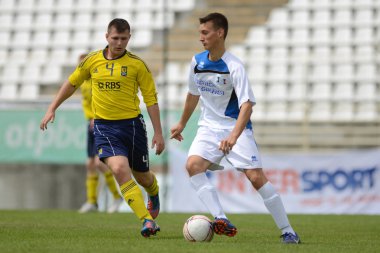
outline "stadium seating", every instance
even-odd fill
[[[380,118],[380,53],[379,49],[380,33],[380,0],[308,0],[270,1],[274,4],[268,8],[269,15],[264,19],[263,11],[269,4],[263,4],[259,14],[245,24],[243,16],[233,15],[234,11],[228,1],[205,1],[204,5],[197,7],[195,0],[168,0],[169,7],[164,11],[164,0],[0,0],[0,98],[11,100],[34,100],[54,94],[44,93],[44,87],[52,87],[56,89],[65,76],[64,69],[74,69],[79,54],[105,46],[105,25],[113,17],[126,18],[132,25],[132,39],[128,49],[142,54],[152,67],[159,89],[159,98],[167,97],[169,108],[181,108],[186,94],[188,67],[191,55],[201,48],[196,37],[187,38],[197,24],[197,18],[204,7],[221,8],[225,3],[225,10],[230,16],[230,33],[228,40],[229,50],[238,56],[244,63],[258,103],[254,110],[254,119],[259,122],[287,122],[291,124],[330,124],[371,122],[378,125]],[[158,52],[162,47],[156,37],[166,29],[171,27],[169,61],[164,68]],[[158,59],[159,67],[154,66],[154,56]],[[240,4],[251,7],[249,0]],[[245,8],[248,13],[256,8]],[[244,36],[236,35],[242,30]],[[180,13],[187,13],[179,19]],[[233,8],[239,8],[238,2]],[[27,76],[31,77],[28,85]],[[163,95],[161,91],[169,92]]]
[[[174,25],[174,18],[176,14],[194,9],[195,1],[171,0],[166,2],[170,5],[164,10],[164,0],[54,0],[0,0],[0,7],[0,62],[0,87],[4,86],[2,93],[9,89],[9,96],[4,94],[3,98],[12,100],[23,99],[31,100],[46,96],[50,96],[54,94],[43,94],[44,89],[39,89],[38,85],[59,85],[63,77],[62,73],[66,67],[71,69],[76,65],[79,54],[106,46],[105,36],[106,26],[110,20],[116,17],[126,18],[131,24],[133,38],[129,44],[129,49],[139,51],[147,49],[153,44],[153,31],[159,31]],[[9,82],[9,68],[15,74],[33,74],[33,84],[27,87],[38,87],[32,88],[34,96],[24,96],[25,85],[20,81],[28,77],[12,77],[15,81]],[[32,64],[40,75],[30,73],[29,68]],[[22,72],[25,68],[29,71]],[[13,84],[15,88],[9,88]]]

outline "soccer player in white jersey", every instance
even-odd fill
[[[227,218],[220,203],[215,187],[210,183],[206,174],[206,170],[213,170],[222,168],[219,164],[223,156],[235,168],[244,173],[261,196],[265,205],[271,214],[276,224],[281,231],[282,243],[300,244],[300,239],[290,224],[284,207],[281,198],[263,172],[260,155],[253,134],[252,125],[250,119],[255,99],[242,62],[236,57],[225,50],[225,41],[228,31],[228,22],[226,17],[219,13],[211,13],[199,19],[200,23],[199,30],[200,40],[206,50],[196,55],[192,58],[189,80],[189,89],[182,115],[178,124],[171,129],[171,137],[179,141],[183,140],[182,132],[196,107],[200,99],[201,103],[201,115],[198,123],[199,127],[197,134],[190,148],[186,165],[190,180],[198,196],[214,217],[213,226],[214,232],[220,235],[235,236],[237,229]]]

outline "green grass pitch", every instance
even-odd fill
[[[163,213],[158,217],[157,221],[161,229],[157,236],[147,239],[142,237],[139,233],[141,226],[134,214],[128,213],[109,214],[101,213],[79,214],[74,211],[51,210],[23,211],[2,210],[0,214],[0,252],[4,253],[31,252],[89,252],[93,253],[100,252],[155,253],[181,252],[234,253],[250,252],[254,253],[301,252],[309,253],[320,252],[369,253],[380,252],[380,216],[376,215],[289,215],[292,224],[301,237],[302,245],[284,245],[280,243],[280,234],[269,215],[261,214],[232,214],[228,217],[238,227],[238,235],[232,238],[215,235],[211,243],[193,243],[185,241],[182,235],[182,227],[187,218],[194,214],[175,214]]]

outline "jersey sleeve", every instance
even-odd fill
[[[151,106],[158,103],[157,97],[157,93],[154,81],[151,73],[147,66],[141,61],[141,66],[139,67],[137,80],[139,84],[139,86],[143,99],[143,100],[147,107]]]
[[[90,65],[91,59],[88,57],[86,57],[77,67],[73,73],[69,76],[69,82],[76,88],[77,88],[82,85],[84,81],[90,78]]]
[[[190,65],[188,81],[188,90],[190,94],[199,96],[200,94],[200,93],[195,82],[195,80],[194,75],[195,77],[194,69],[196,65],[196,62],[195,57],[193,57]]]
[[[239,107],[244,103],[248,101],[251,101],[255,106],[256,102],[256,101],[245,70],[242,64],[237,64],[233,66],[231,73],[232,83],[233,83],[235,92],[238,99]]]

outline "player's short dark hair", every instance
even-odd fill
[[[226,17],[223,14],[219,13],[211,13],[206,16],[202,18],[199,18],[200,25],[210,21],[212,22],[214,27],[216,30],[220,28],[222,28],[224,31],[224,39],[226,39],[228,31],[228,21]]]
[[[84,59],[87,55],[87,53],[83,53],[79,55],[79,59],[80,61]]]
[[[130,31],[130,26],[128,22],[124,19],[119,18],[115,18],[109,23],[107,31],[110,32],[111,28],[114,27],[118,33],[121,33],[126,31],[126,30]]]

